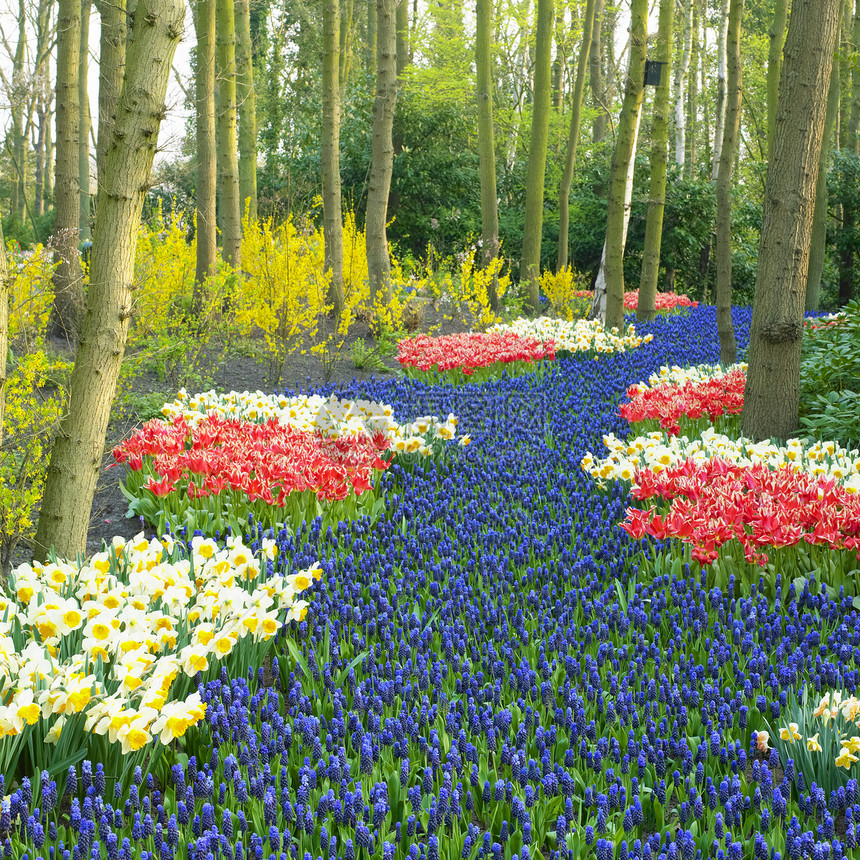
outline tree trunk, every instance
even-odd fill
[[[854,42],[854,33],[853,14],[854,4],[853,0],[843,0],[842,11],[842,20],[839,53],[840,60],[841,94],[839,144],[840,149],[854,151],[855,141],[851,139],[852,85],[852,71],[857,65],[856,51],[858,46]]]
[[[624,99],[618,123],[616,143],[610,171],[605,247],[606,313],[605,323],[608,328],[623,327],[623,301],[624,285],[623,262],[625,239],[625,205],[629,171],[635,159],[635,147],[643,97],[644,70],[647,53],[647,22],[648,0],[631,0],[630,53]]]
[[[800,355],[817,167],[820,159],[830,75],[839,22],[840,0],[794,0],[784,50],[771,158],[766,181],[762,230],[750,336],[749,363],[742,419],[743,435],[752,439],[786,439],[796,431],[798,420]]]
[[[651,168],[649,198],[637,310],[637,320],[653,320],[656,314],[655,305],[660,266],[663,219],[664,215],[668,156],[668,117],[670,102],[670,86],[674,0],[661,0],[655,53],[658,61],[663,63],[661,83],[656,90],[652,124],[652,145],[650,163]]]
[[[524,24],[520,36],[519,50],[520,74],[520,84],[516,94],[516,100],[513,111],[513,123],[509,134],[506,163],[508,170],[512,170],[516,161],[520,124],[522,120],[522,112],[527,88],[528,72],[530,64],[530,30],[528,24]],[[519,20],[529,21],[531,13],[531,0],[523,0],[520,4],[520,13]]]
[[[766,78],[767,110],[767,130],[768,154],[771,150],[775,124],[783,44],[785,36],[788,8],[788,0],[775,0],[774,13],[768,36],[769,40],[768,61]]]
[[[526,185],[523,244],[522,248],[520,278],[527,288],[526,306],[532,315],[536,315],[539,307],[540,260],[546,161],[548,142],[550,103],[550,85],[552,48],[553,0],[538,0],[531,133]]]
[[[817,311],[819,307],[821,282],[826,259],[828,208],[827,174],[839,103],[839,62],[835,58],[831,65],[831,74],[827,102],[824,130],[816,184],[815,206],[812,227],[809,267],[807,281],[805,304],[806,310]]]
[[[684,0],[684,10],[683,49],[681,60],[676,70],[674,85],[675,117],[675,162],[680,167],[684,167],[686,152],[686,124],[685,93],[686,83],[690,67],[692,50],[693,20],[693,0]]]
[[[216,190],[217,186],[217,161],[215,105],[215,79],[216,0],[197,0],[197,12],[195,19],[197,42],[195,81],[197,159],[197,209],[196,232],[197,247],[195,282],[192,299],[193,313],[196,318],[202,310],[207,279],[215,273],[217,262]]]
[[[494,21],[493,0],[476,0],[476,68],[479,171],[481,191],[482,254],[482,264],[487,267],[497,258],[499,250],[499,232],[493,116],[491,61],[491,49]],[[494,278],[489,285],[489,300],[492,313],[499,313],[497,283]]]
[[[699,11],[697,1],[693,0],[693,20],[690,71],[688,77],[687,113],[686,130],[686,150],[685,161],[687,178],[691,178],[695,175],[697,152],[696,148],[698,129],[698,108],[699,94],[698,90],[699,60]]]
[[[566,65],[564,5],[560,2],[555,9],[554,35],[555,53],[552,63],[551,80],[551,101],[552,107],[556,112],[561,110],[563,98],[563,83],[564,69]]]
[[[366,42],[365,49],[365,66],[367,73],[375,77],[376,71],[377,35],[377,15],[376,0],[367,0]]]
[[[238,106],[238,159],[240,212],[242,219],[247,215],[250,223],[255,223],[257,219],[257,144],[256,103],[250,23],[250,0],[235,0],[234,8],[235,14],[236,40],[235,56],[236,62],[236,87]]]
[[[727,56],[728,18],[729,0],[720,0],[720,16],[717,31],[717,90],[714,129],[712,167],[712,178],[715,182],[718,178],[725,117],[727,78]]]
[[[589,55],[589,74],[592,102],[592,106],[597,113],[592,124],[592,138],[595,145],[605,140],[608,114],[607,107],[603,102],[604,94],[602,67],[602,27],[604,12],[605,0],[596,0]]]
[[[409,62],[409,11],[408,0],[396,0],[396,10],[395,14],[396,24],[396,64],[397,76],[399,79]]]
[[[91,6],[90,0],[81,0],[81,14],[80,45],[78,75],[78,95],[80,112],[78,169],[79,173],[80,241],[89,241],[91,234],[90,226],[91,208],[90,183],[90,149],[89,145],[91,121],[88,87],[89,29]]]
[[[26,20],[26,12],[24,0],[19,0],[17,17],[18,35],[13,61],[11,85],[11,90],[3,100],[9,104],[12,123],[11,134],[11,150],[14,162],[15,175],[11,189],[12,195],[11,205],[12,213],[19,222],[23,223],[26,211],[27,151],[27,137],[25,116],[28,93],[27,73],[25,68],[27,39]]]
[[[35,159],[34,180],[34,212],[37,217],[43,214],[45,207],[46,185],[47,176],[46,161],[49,132],[49,123],[50,107],[53,95],[50,77],[50,48],[53,35],[51,31],[51,14],[53,3],[49,0],[41,0],[36,21],[36,40],[37,60],[35,76],[36,80],[36,109],[37,135],[34,150]]]
[[[340,114],[339,55],[340,17],[339,0],[323,0],[323,35],[322,96],[323,106],[321,152],[321,174],[323,194],[323,206],[325,269],[330,275],[329,300],[338,319],[342,313],[344,300],[343,275],[343,248],[339,146]]]
[[[392,132],[397,90],[397,70],[395,8],[396,0],[377,0],[377,59],[376,95],[373,108],[370,175],[368,184],[365,231],[372,312],[375,316],[379,308],[389,305],[391,294],[390,261],[386,230],[388,202],[393,165],[393,149]]]
[[[96,217],[87,308],[71,380],[69,409],[62,421],[52,450],[35,542],[35,557],[43,561],[52,546],[60,558],[72,559],[86,551],[86,540],[93,497],[102,460],[107,425],[119,375],[132,308],[135,248],[143,201],[155,151],[173,54],[181,33],[184,11],[182,0],[137,0],[135,23],[128,49],[126,72],[115,123],[113,144],[108,150],[103,195]]]
[[[855,62],[852,69],[852,78],[851,107],[847,142],[856,155],[860,156],[860,62]],[[853,24],[853,39],[855,51],[860,50],[860,0],[856,0]]]
[[[104,184],[107,153],[111,143],[119,96],[122,86],[125,63],[127,32],[126,0],[96,0],[97,9],[100,15],[100,43],[98,113],[98,136],[96,153],[97,169],[97,192],[99,193]]]
[[[241,268],[241,223],[242,217],[239,186],[237,135],[235,23],[234,0],[216,0],[217,17],[216,26],[216,71],[218,82],[218,187],[220,202],[219,212],[222,226],[222,255],[224,260],[236,270]]]
[[[560,272],[568,266],[569,226],[569,200],[579,140],[586,67],[591,49],[591,43],[594,25],[597,0],[587,0],[578,60],[571,110],[571,115],[564,168],[559,189],[559,234],[556,271]]]
[[[55,293],[50,322],[50,329],[54,335],[71,340],[76,336],[79,315],[83,300],[82,276],[78,249],[80,222],[79,179],[79,125],[80,121],[78,79],[81,19],[81,0],[58,0],[58,24],[56,90],[56,158],[54,192],[55,221],[54,225],[56,266],[53,279]]]
[[[716,186],[717,206],[716,233],[716,267],[717,271],[716,292],[717,326],[720,345],[720,361],[725,364],[735,363],[736,355],[736,341],[731,314],[732,300],[731,202],[731,191],[737,138],[739,129],[742,94],[742,79],[740,49],[741,24],[744,0],[731,0],[729,15],[727,44],[728,64],[726,112],[720,164]]]
[[[354,0],[345,0],[343,14],[339,14],[340,21],[339,44],[340,48],[339,65],[339,84],[340,90],[339,95],[340,103],[343,104],[346,98],[346,87],[352,71],[354,30]]]

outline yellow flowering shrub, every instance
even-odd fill
[[[52,251],[39,244],[26,251],[21,251],[11,242],[7,250],[9,269],[11,279],[9,305],[9,339],[22,352],[29,351],[41,342],[48,323],[54,295],[52,279],[55,266]]]
[[[562,319],[570,321],[587,317],[591,303],[590,299],[578,296],[577,292],[588,289],[589,281],[587,276],[577,272],[569,267],[566,267],[558,273],[554,273],[548,270],[544,271],[540,279],[540,289],[549,301],[551,309],[554,315]]]
[[[265,540],[260,560],[238,539],[228,539],[226,547],[197,535],[186,557],[169,538],[146,540],[142,534],[128,542],[116,537],[111,546],[78,565],[63,561],[19,566],[10,576],[0,602],[0,767],[9,779],[15,772],[20,753],[27,748],[37,770],[87,756],[104,763],[110,776],[120,778],[147,753],[157,756],[162,748],[204,718],[205,709],[197,692],[198,672],[206,681],[226,662],[229,670],[260,664],[264,650],[285,621],[302,620],[309,605],[297,596],[322,575],[318,566],[290,575],[267,576],[267,561],[278,553],[274,541]],[[147,747],[156,737],[162,747]]]
[[[459,316],[464,310],[468,313],[476,330],[484,330],[499,322],[499,317],[490,308],[489,289],[490,285],[495,278],[498,299],[502,298],[510,285],[510,278],[504,258],[500,255],[495,258],[491,264],[481,268],[476,262],[477,246],[472,246],[452,261],[443,261],[438,271],[431,276],[440,298],[446,303],[450,303],[452,317]]]

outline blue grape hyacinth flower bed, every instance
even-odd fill
[[[204,728],[188,733],[165,778],[139,771],[129,788],[114,791],[87,761],[58,780],[44,774],[5,788],[0,825],[4,856],[67,860],[144,858],[148,860],[313,860],[374,858],[522,860],[752,858],[838,858],[854,856],[860,810],[857,782],[850,778],[828,792],[774,749],[761,752],[756,729],[785,719],[790,700],[858,686],[860,623],[851,603],[807,591],[783,605],[755,590],[747,599],[706,587],[697,571],[656,563],[661,544],[633,542],[618,526],[629,501],[619,487],[601,490],[579,466],[584,453],[601,449],[602,434],[627,432],[616,406],[628,386],[668,364],[690,365],[719,359],[714,308],[698,308],[681,318],[665,317],[639,327],[655,339],[635,351],[597,359],[564,358],[538,380],[525,375],[457,389],[404,380],[364,382],[336,391],[340,396],[388,402],[398,414],[455,414],[473,442],[439,466],[392,467],[384,477],[388,510],[380,520],[278,534],[278,565],[290,573],[320,562],[325,574],[308,590],[309,613],[278,642],[272,666],[248,666],[247,676],[211,680],[200,691],[207,708]],[[750,311],[734,310],[739,345],[748,339]],[[270,536],[251,524],[245,538],[249,546]]]

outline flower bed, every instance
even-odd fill
[[[509,324],[499,324],[490,329],[490,332],[511,333],[554,345],[557,357],[565,357],[576,353],[601,354],[609,354],[628,351],[652,340],[653,335],[637,336],[634,325],[628,325],[621,334],[617,329],[606,330],[599,320],[583,320],[569,321],[546,317],[535,319],[520,318]]]
[[[494,329],[487,333],[473,333],[449,335],[440,337],[419,336],[401,340],[398,344],[398,359],[407,376],[432,382],[481,382],[504,375],[513,376],[538,370],[542,361],[555,359],[555,350],[552,342],[513,332]]]
[[[689,299],[686,295],[658,292],[655,297],[655,309],[659,312],[670,312],[680,308],[697,308],[699,303]],[[628,311],[636,311],[638,307],[638,290],[624,292],[623,307]],[[593,291],[577,291],[576,295],[583,298],[593,299]]]
[[[286,621],[304,619],[308,604],[297,597],[320,572],[317,568],[288,576],[268,577],[266,568],[240,540],[220,549],[213,541],[195,537],[189,553],[180,552],[170,539],[148,541],[141,535],[127,543],[117,538],[110,548],[77,565],[62,561],[20,566],[11,573],[2,599],[4,616],[0,624],[0,678],[2,682],[0,761],[5,778],[25,776],[17,767],[23,756],[35,770],[56,774],[88,755],[104,764],[107,778],[117,780],[202,721],[206,712],[197,681],[212,678],[221,667],[243,671],[249,660],[261,660],[267,644]],[[278,550],[270,540],[266,548],[271,559]]]

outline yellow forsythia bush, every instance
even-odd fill
[[[56,265],[51,250],[41,245],[36,245],[26,251],[20,251],[14,243],[10,243],[7,250],[8,264],[11,278],[9,306],[9,340],[18,347],[18,351],[26,352],[41,341],[47,326],[53,301],[53,290],[52,277]]]
[[[590,299],[577,296],[577,292],[588,289],[588,278],[567,266],[561,271],[556,273],[546,270],[540,278],[540,290],[548,298],[553,314],[559,318],[569,321],[586,317],[590,309]]]

